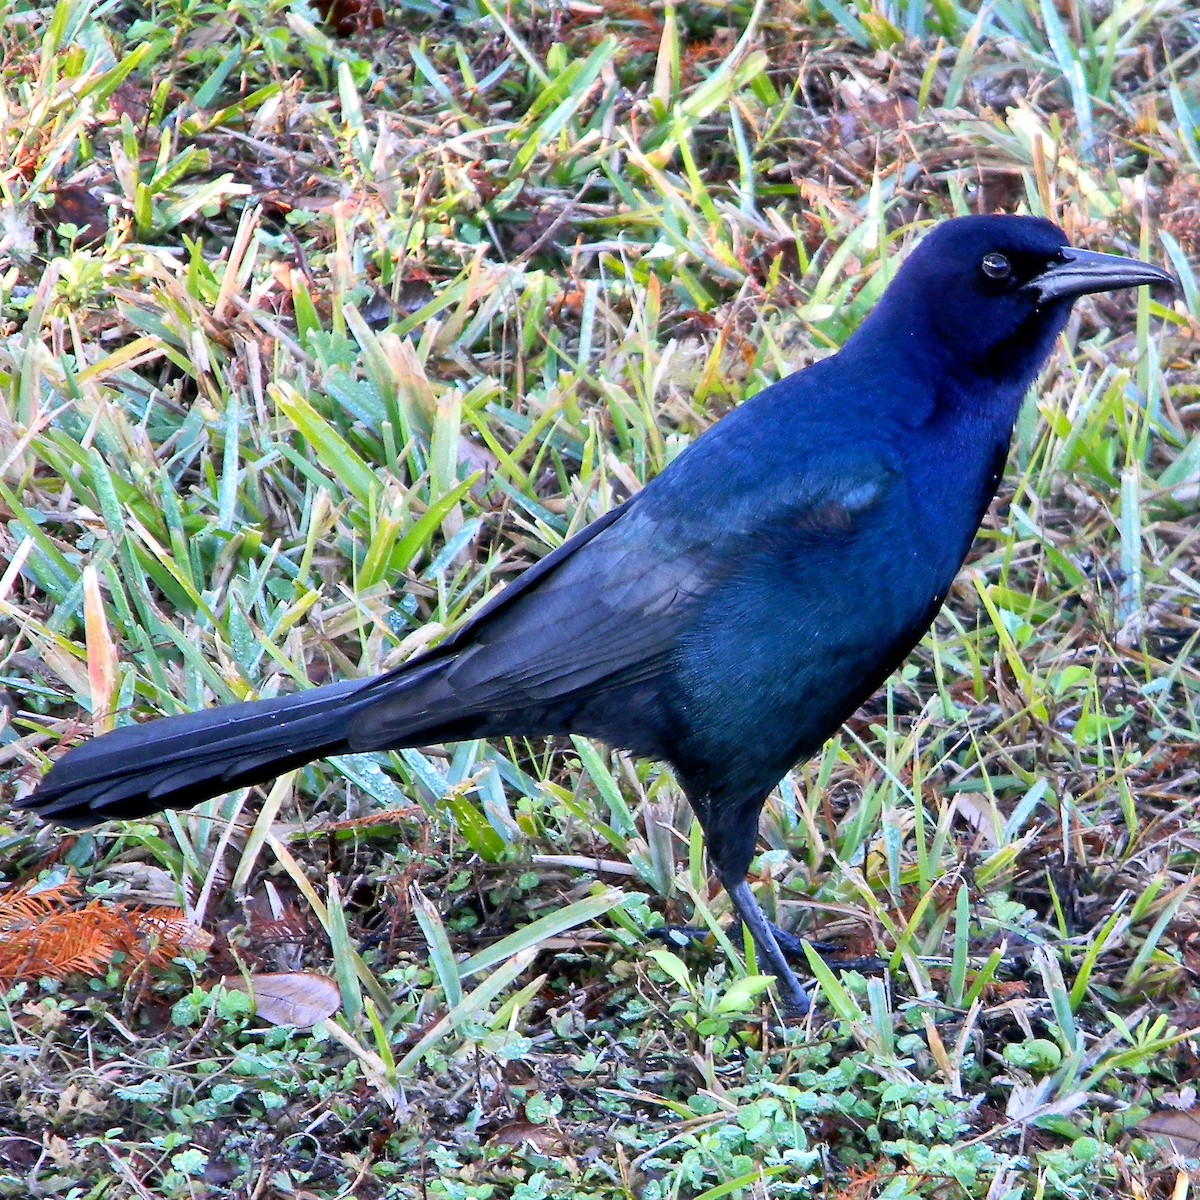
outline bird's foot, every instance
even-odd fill
[[[777,944],[786,957],[801,964],[806,964],[808,960],[804,951],[804,944],[806,940],[809,946],[822,956],[836,952],[837,947],[834,943],[805,939],[781,929],[773,923],[768,923]]]
[[[776,938],[777,931],[767,920],[744,878],[731,882],[723,879],[734,908],[753,938],[763,969],[775,975],[783,1011],[786,1018],[792,1019],[806,1016],[811,1008],[809,997],[800,984]],[[791,939],[797,949],[802,950],[799,939]]]
[[[807,962],[804,952],[804,941],[822,956],[834,953],[838,950],[836,943],[804,939],[768,922],[769,927],[780,949],[786,957],[800,964]],[[702,941],[711,935],[711,930],[706,927],[667,925],[645,931],[645,936],[681,947],[691,942]]]
[[[789,959],[802,965],[808,964],[804,950],[804,939],[781,929],[766,919],[751,896],[751,900],[764,928],[773,940],[774,950],[757,935],[753,919],[746,920],[736,898],[733,903],[738,916],[750,930],[765,970],[776,975],[784,1017],[789,1019],[804,1017],[811,1007],[809,998],[788,964]],[[646,931],[646,936],[678,947],[707,938],[711,932],[707,927],[669,925]],[[809,945],[822,955],[837,951],[834,943],[809,941]],[[729,889],[732,899],[734,889]]]
[[[797,1019],[806,1016],[811,1006],[808,996],[785,960],[789,956],[805,963],[801,940],[776,928],[763,918],[764,927],[777,940],[774,952],[755,936],[755,942],[764,969],[776,976],[782,1011],[785,1019]],[[707,927],[666,926],[646,931],[646,936],[678,947],[707,938],[711,932]],[[753,936],[755,929],[746,922]],[[820,943],[819,948],[826,949],[826,944]],[[780,939],[785,943],[781,948],[778,943]]]

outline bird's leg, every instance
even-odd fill
[[[810,1002],[779,946],[771,925],[767,920],[744,877],[733,880],[723,877],[722,881],[740,918],[753,937],[758,953],[767,969],[776,976],[786,1017],[802,1017],[809,1012]]]

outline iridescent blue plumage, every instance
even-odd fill
[[[700,438],[643,491],[548,555],[431,652],[369,682],[335,684],[301,694],[127,727],[72,750],[54,766],[27,805],[49,819],[76,826],[191,804],[323,756],[476,737],[581,733],[672,763],[703,825],[714,864],[794,1012],[808,1003],[745,883],[763,799],[788,768],[820,746],[901,661],[928,627],[950,587],[998,484],[1020,400],[1050,353],[1075,297],[1086,292],[1171,280],[1166,273],[1135,261],[1073,251],[1054,224],[1033,218],[975,217],[940,224],[911,254],[872,313],[840,352],[758,393]]]

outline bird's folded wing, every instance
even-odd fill
[[[700,506],[682,511],[677,503],[661,503],[652,486],[570,539],[485,605],[474,618],[434,650],[370,685],[361,700],[377,689],[380,701],[359,719],[355,740],[376,744],[415,719],[414,703],[432,714],[452,708],[460,714],[552,703],[583,692],[622,687],[654,678],[668,669],[681,632],[685,632],[694,607],[737,574],[740,563],[761,556],[762,546],[747,544],[769,530],[768,541],[803,546],[814,540],[853,538],[858,522],[884,495],[889,474],[876,461],[843,461],[793,472],[791,479],[738,500],[706,525]]]

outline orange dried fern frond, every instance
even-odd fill
[[[59,885],[38,889],[35,883],[0,893],[0,980],[10,982],[40,978],[62,979],[73,974],[96,974],[106,969],[118,953],[123,954],[122,970],[128,972],[139,966],[163,967],[184,950],[209,948],[211,936],[189,924],[179,910],[167,907],[139,908],[114,901],[94,900],[79,908],[70,906],[82,896],[78,882],[71,880]]]
[[[33,883],[0,892],[0,933],[4,933],[14,926],[37,920],[60,909],[65,902],[77,899],[82,892],[77,881],[70,879],[58,885],[39,888]]]

